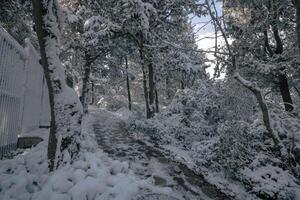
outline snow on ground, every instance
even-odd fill
[[[162,187],[168,187],[171,191],[171,193],[165,197],[173,200],[177,199],[184,200],[219,199],[221,200],[230,199],[212,185],[206,183],[202,177],[195,174],[184,166],[167,158],[153,144],[145,142],[145,138],[138,139],[132,132],[127,132],[126,123],[123,119],[130,115],[126,112],[110,112],[106,110],[94,111],[93,113],[96,119],[94,126],[96,138],[101,148],[113,158],[119,160],[127,162],[129,164],[129,168],[140,178],[149,180],[157,186]],[[161,198],[154,198],[157,199],[162,199],[160,194],[155,194]],[[181,155],[185,158],[185,153]],[[147,195],[146,191],[143,196]]]
[[[83,132],[82,141],[82,147],[78,159],[71,165],[66,165],[62,167],[54,172],[49,173],[47,162],[47,146],[46,141],[41,142],[35,147],[26,151],[12,159],[0,160],[0,199],[11,200],[95,200],[128,200],[138,196],[141,191],[152,191],[156,193],[168,194],[171,190],[168,188],[154,186],[150,180],[143,180],[137,177],[129,168],[129,163],[111,159],[103,151],[98,148],[94,135],[92,126],[94,119],[89,115],[84,118],[82,132]]]
[[[191,152],[188,151],[172,145],[161,145],[160,147],[174,160],[184,164],[190,169],[197,172],[198,173],[204,175],[206,180],[210,183],[215,185],[225,193],[231,196],[233,196],[237,199],[243,199],[248,200],[255,199],[257,198],[253,195],[249,194],[242,185],[236,182],[231,182],[226,179],[222,173],[213,173],[207,169],[201,168],[200,170],[198,165],[196,165],[196,164],[191,156]]]
[[[296,184],[297,180],[286,171],[278,167],[270,165],[256,169],[252,169],[256,167],[246,168],[241,171],[245,177],[247,177],[250,182],[255,183],[252,189],[254,192],[259,193],[263,192],[271,196],[276,196],[277,194],[278,199],[300,199],[300,190],[299,185]],[[197,173],[204,175],[205,179],[210,183],[216,186],[225,193],[237,199],[250,200],[260,199],[253,192],[251,193],[239,182],[228,178],[223,172],[219,172],[213,171],[207,168],[201,167],[195,163],[195,161],[193,158],[193,153],[176,146],[168,144],[169,145],[161,145],[159,146],[168,158],[169,157],[175,161],[185,164],[188,168]],[[259,155],[255,161],[253,165],[256,166],[258,161],[263,155]],[[284,193],[287,189],[290,189],[290,195],[288,192]],[[283,192],[283,194],[279,194],[278,191]]]

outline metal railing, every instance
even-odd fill
[[[4,29],[0,27],[0,156],[1,156],[16,148],[17,140],[17,136],[21,126],[20,122],[20,114],[24,79],[23,74],[25,66],[26,59],[26,55],[25,51]]]
[[[43,79],[43,71],[41,66],[39,63],[39,57],[32,46],[29,41],[26,41],[26,49],[19,45],[17,41],[12,38],[1,26],[0,29],[0,158],[16,148],[18,137],[22,132],[29,132],[40,127],[42,122],[49,125],[50,120],[49,113],[49,107],[47,87]]]

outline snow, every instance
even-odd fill
[[[49,129],[47,128],[40,128],[30,131],[26,132],[22,132],[19,136],[20,137],[39,137],[46,141],[48,141],[49,133]]]
[[[53,172],[49,173],[47,161],[47,142],[43,141],[31,149],[26,151],[12,159],[0,160],[0,199],[35,200],[55,200],[59,199],[64,200],[108,200],[129,200],[138,195],[141,190],[156,192],[169,193],[171,189],[165,188],[158,188],[152,184],[152,180],[148,179],[142,180],[135,175],[129,168],[128,163],[109,158],[106,153],[99,149],[95,141],[93,130],[93,117],[90,115],[84,117],[82,125],[82,147],[78,158],[71,164],[66,165]]]
[[[189,154],[189,152],[181,149],[177,147],[170,145],[162,145],[162,147],[168,151],[172,152],[174,155],[174,159],[178,161],[180,161],[187,164],[188,165],[194,165],[194,163],[192,159]]]
[[[299,190],[299,185],[298,187],[295,183],[294,177],[290,175],[287,171],[285,171],[278,167],[270,166],[272,165],[267,165],[267,166],[259,168],[258,170],[253,171],[248,168],[247,168],[243,170],[243,174],[249,178],[250,180],[256,184],[254,188],[252,189],[256,192],[265,193],[272,197],[276,195],[279,191],[284,190],[286,186],[287,187],[294,188],[295,190]],[[296,199],[300,199],[299,195]],[[297,194],[300,192],[296,193]]]
[[[184,164],[190,169],[195,171],[200,174],[204,175],[206,180],[215,185],[221,190],[228,194],[228,195],[236,197],[236,199],[242,199],[249,200],[254,199],[256,198],[252,195],[247,193],[245,189],[242,185],[237,182],[232,181],[228,181],[225,177],[223,173],[220,173],[209,171],[209,169],[201,168],[195,163],[195,159],[193,157],[193,153],[175,146],[169,145],[162,145],[161,147],[163,148],[170,153],[170,157],[176,161]],[[192,148],[201,148],[203,147],[199,147],[199,143],[194,143]],[[206,149],[206,146],[202,148]],[[197,160],[197,164],[198,162],[200,160]]]

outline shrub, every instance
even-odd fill
[[[254,151],[255,137],[251,134],[250,130],[250,126],[248,123],[241,121],[227,121],[217,129],[220,136],[219,142],[219,146],[217,150],[217,155],[219,164],[224,168],[228,175],[232,177],[236,177],[238,171],[252,161],[254,155]]]

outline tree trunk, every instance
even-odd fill
[[[159,113],[159,100],[157,86],[157,77],[155,74],[155,112],[158,113]]]
[[[300,53],[300,0],[295,0],[296,14],[296,31],[298,43],[299,55]]]
[[[183,80],[180,81],[181,85],[181,89],[185,89],[184,83]]]
[[[158,93],[156,85],[155,86],[155,112],[158,113],[159,113],[159,104]]]
[[[84,76],[82,80],[82,89],[81,100],[83,108],[84,113],[88,113],[88,92],[89,88],[88,87],[88,83],[90,78],[91,64],[90,60],[91,58],[89,54],[87,53],[86,52],[85,58],[86,62],[84,68]]]
[[[147,82],[145,68],[145,59],[143,53],[143,48],[141,47],[139,51],[140,53],[140,58],[142,63],[141,65],[142,69],[143,83],[144,94],[146,110],[146,117],[147,119],[151,118],[150,111],[149,103],[148,98],[149,100],[148,95],[148,93]]]
[[[298,51],[300,57],[300,0],[295,0],[296,16],[296,32],[297,36],[298,50]],[[299,96],[300,96],[300,93],[297,87],[295,87],[296,90]]]
[[[48,144],[48,150],[49,170],[53,171],[59,164],[69,162],[76,156],[79,150],[78,138],[80,135],[81,128],[82,108],[76,93],[67,86],[63,67],[59,59],[58,37],[55,30],[59,29],[57,14],[58,8],[58,4],[56,0],[43,1],[37,0],[32,0],[33,4],[33,13],[38,40],[40,48],[41,60],[41,64],[43,68],[45,78],[47,83],[49,94],[50,109],[51,117],[50,132]]]
[[[185,89],[185,82],[184,73],[182,70],[181,75],[181,82],[180,80],[181,85],[181,89]]]
[[[95,92],[94,89],[95,91],[95,86],[94,81],[91,81],[91,104],[94,105],[95,103]]]
[[[240,75],[238,72],[235,72],[234,77],[235,79],[241,83],[241,84],[252,92],[256,98],[257,101],[261,109],[263,117],[263,121],[267,131],[267,136],[273,140],[275,147],[279,151],[280,155],[283,159],[284,160],[286,159],[288,155],[287,151],[285,147],[282,143],[277,133],[272,130],[271,123],[269,113],[267,105],[264,100],[260,89],[253,83],[246,80],[242,77]]]
[[[289,89],[288,83],[288,79],[287,79],[286,75],[280,74],[279,77],[279,85],[281,94],[284,104],[285,110],[288,111],[292,111],[293,109],[293,104]]]
[[[167,100],[170,100],[171,99],[170,88],[169,89],[170,85],[170,82],[168,74],[166,77],[166,96]]]
[[[131,112],[132,109],[131,95],[130,86],[129,74],[128,69],[128,59],[126,55],[125,59],[126,71],[126,83],[127,87],[128,101],[128,107]]]
[[[49,162],[49,168],[51,172],[54,168],[55,154],[56,154],[57,144],[56,131],[57,133],[56,121],[54,109],[54,90],[50,76],[49,64],[47,58],[45,44],[45,38],[49,35],[44,28],[44,25],[43,18],[46,14],[48,10],[44,8],[39,0],[33,0],[33,13],[35,22],[36,30],[40,47],[41,61],[42,66],[44,71],[44,75],[47,83],[49,93],[50,113],[51,119],[50,126],[50,130],[48,144],[48,152],[47,154]]]
[[[152,62],[150,60],[150,63],[148,65],[148,70],[149,86],[149,102],[150,106],[149,104],[150,110],[150,118],[154,117],[155,109],[154,100],[155,102],[155,91],[154,87],[155,89],[154,75],[154,71]]]
[[[279,86],[281,95],[283,100],[284,106],[286,111],[292,111],[293,109],[293,104],[289,89],[289,87],[287,77],[285,74],[284,75],[281,69],[279,72]],[[271,24],[274,37],[276,45],[276,48],[274,52],[276,54],[282,54],[283,52],[283,43],[281,38],[279,32],[277,24],[278,20],[279,22],[278,13],[277,15],[278,9],[276,3],[273,5],[273,9],[275,10],[272,10],[273,14],[273,19],[275,21]]]

